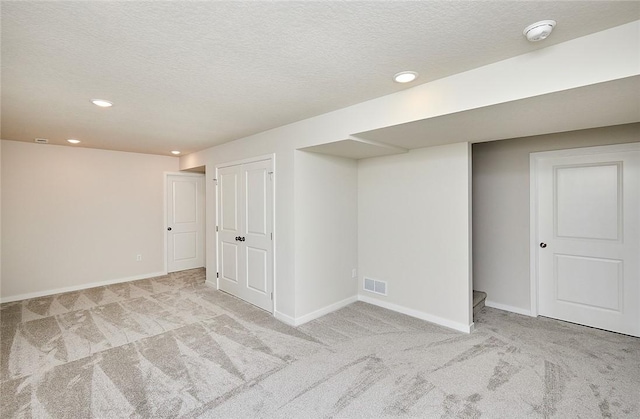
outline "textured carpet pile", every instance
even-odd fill
[[[474,333],[464,334],[360,302],[294,329],[259,309],[204,285],[204,270],[192,270],[161,277],[1,305],[1,418],[322,418],[326,417],[347,418],[421,417],[426,418],[601,418],[640,418],[640,339],[542,318],[535,319],[488,308],[478,314]]]

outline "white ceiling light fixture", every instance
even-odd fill
[[[393,78],[395,82],[402,83],[408,83],[413,81],[418,77],[418,73],[413,71],[405,71],[395,74]]]
[[[113,106],[113,103],[109,101],[101,99],[92,99],[91,102],[95,105],[100,107],[107,108]]]
[[[82,141],[75,139],[67,139],[67,143],[68,142],[72,144],[78,144]]]
[[[544,20],[532,24],[528,26],[524,29],[523,34],[529,42],[535,42],[543,40],[547,38],[551,33],[556,25],[556,21],[552,20]]]
[[[175,150],[171,151],[171,153],[175,155],[178,155],[182,152]]]

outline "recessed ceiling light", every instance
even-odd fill
[[[68,142],[72,144],[77,144],[81,142],[80,140],[74,139],[67,139],[67,143]]]
[[[556,25],[556,21],[552,20],[544,20],[532,24],[528,26],[524,29],[523,34],[530,42],[535,42],[543,40],[547,38],[551,33]]]
[[[171,151],[171,153],[175,155],[178,155],[182,152],[175,150]]]
[[[109,101],[100,99],[91,99],[92,103],[100,107],[104,107],[104,108],[113,106],[113,103]]]
[[[414,81],[417,77],[418,73],[411,71],[404,71],[394,75],[394,81],[398,82],[399,83],[406,83]]]

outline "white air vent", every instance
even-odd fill
[[[364,289],[371,292],[382,295],[387,295],[387,284],[385,281],[381,281],[368,278],[364,277]]]
[[[48,144],[48,139],[42,138],[35,138],[35,143],[42,144]]]
[[[365,278],[364,279],[364,289],[368,291],[374,292],[375,290],[375,282],[373,279]]]

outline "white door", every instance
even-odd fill
[[[167,176],[167,271],[172,272],[202,267],[204,266],[204,250],[205,246],[204,219],[204,176],[196,174],[172,174]]]
[[[257,306],[270,312],[273,312],[273,240],[272,217],[273,199],[272,176],[272,159],[219,168],[217,176],[218,182],[218,242],[219,288]]]
[[[537,173],[537,240],[538,306],[541,315],[640,337],[640,142],[628,145],[586,148],[559,152],[537,153],[531,158]]]

